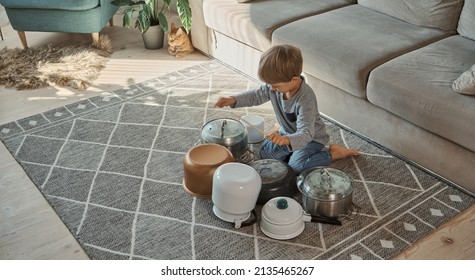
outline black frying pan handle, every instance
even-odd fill
[[[342,224],[342,222],[336,218],[332,218],[326,217],[316,216],[312,215],[311,218],[311,222],[314,222],[328,224],[338,225],[341,226]]]

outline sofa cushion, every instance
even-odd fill
[[[307,18],[288,24],[274,31],[273,36],[273,44],[292,44],[301,48],[304,59],[304,72],[346,91],[360,98],[366,98],[366,83],[370,71],[379,65],[393,58],[448,36],[449,32],[443,31],[438,29],[419,27],[358,5],[351,5],[345,7]]]
[[[455,31],[464,0],[380,0],[358,0],[358,4],[379,12],[389,15],[413,24],[420,26],[430,27],[450,31]]]
[[[460,18],[457,30],[459,34],[470,39],[475,40],[475,1],[465,1],[460,17]]]
[[[475,95],[475,63],[470,69],[466,71],[458,78],[453,82],[452,87],[453,90],[459,93],[470,95]]]
[[[264,52],[270,45],[271,33],[277,28],[285,24],[304,17],[320,13],[356,2],[353,0],[322,0],[318,1],[312,0],[282,0],[252,1],[248,3],[239,3],[235,0],[204,0],[203,5],[204,19],[207,26],[225,35]]]
[[[25,9],[47,9],[70,10],[86,10],[94,8],[99,5],[100,0],[1,0],[1,4],[6,8]]]
[[[394,59],[378,67],[372,71],[368,81],[368,101],[402,118],[431,132],[441,136],[475,152],[475,97],[453,93],[451,86],[453,81],[463,72],[475,63],[475,46],[474,42],[459,35],[455,35]]]

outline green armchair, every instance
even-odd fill
[[[99,37],[99,33],[108,22],[112,25],[112,18],[118,9],[118,7],[111,4],[111,0],[0,0],[0,4],[4,6],[12,28],[17,31],[24,49],[28,47],[25,34],[25,31],[59,32],[78,33],[91,33],[93,41],[98,41]]]

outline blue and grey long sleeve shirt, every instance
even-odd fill
[[[319,114],[317,100],[313,90],[306,82],[302,76],[302,83],[300,89],[289,100],[284,100],[282,92],[273,91],[271,85],[267,84],[260,86],[259,88],[243,92],[232,96],[237,100],[232,108],[257,106],[269,101],[271,101],[277,120],[281,127],[285,132],[290,141],[292,151],[298,150],[304,148],[309,142],[313,140],[326,146],[330,139],[329,134],[327,133],[325,125]]]

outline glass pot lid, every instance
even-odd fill
[[[317,168],[305,175],[304,181],[300,189],[303,194],[314,199],[325,200],[338,200],[346,197],[353,192],[352,179],[347,173],[333,168]]]
[[[244,125],[240,122],[236,120],[224,118],[225,119],[216,119],[210,121],[204,125],[201,132],[201,136],[204,141],[208,143],[213,143],[224,144],[229,145],[237,143],[247,137],[246,129]]]
[[[286,177],[289,172],[288,166],[282,162],[278,160],[272,159],[261,159],[248,164],[252,167],[258,172],[261,177],[263,184],[269,184],[281,181]]]

